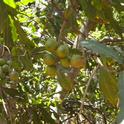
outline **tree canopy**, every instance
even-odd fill
[[[124,45],[124,0],[0,0],[0,123],[3,124],[124,124]]]

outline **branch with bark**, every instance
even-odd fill
[[[117,43],[124,42],[124,39],[117,38],[107,37],[109,38],[105,38],[99,42],[107,44],[112,43]]]
[[[95,28],[95,22],[90,20],[87,20],[85,24],[85,25],[82,26],[81,30],[81,34],[79,34],[79,35],[76,39],[73,45],[73,47],[78,49],[81,47],[79,45],[81,40],[83,40],[87,38],[89,34],[90,31]],[[69,72],[71,73],[69,74],[72,79],[76,79],[75,78],[77,75],[79,71],[78,69],[73,69]],[[82,52],[83,52],[83,51],[82,50]]]

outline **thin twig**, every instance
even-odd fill
[[[7,117],[8,117],[8,113],[7,109],[6,104],[3,98],[4,93],[3,92],[2,86],[0,86],[0,94],[2,98],[2,101],[3,107]]]
[[[63,32],[67,23],[66,20],[64,20],[62,25],[60,31],[58,38],[59,43],[60,42],[63,36]]]
[[[105,38],[99,42],[103,43],[118,43],[123,42],[123,39],[118,38],[114,38],[108,37],[110,38]]]
[[[91,121],[85,114],[81,113],[84,118],[91,124],[93,124]]]
[[[79,112],[80,114],[83,109],[84,105],[84,103],[85,99],[88,91],[88,89],[92,80],[92,79],[96,72],[99,67],[99,65],[95,68],[94,69],[87,83],[87,85],[83,96],[81,100],[80,112]]]
[[[11,124],[12,124],[12,119],[10,112],[9,105],[8,106],[8,101],[4,98],[5,94],[3,90],[3,88],[4,87],[0,86],[0,94],[3,99],[2,100],[3,107],[6,115],[6,119],[11,122]]]
[[[2,44],[1,46],[2,48],[0,48],[1,49],[2,49],[2,53],[1,53],[0,57],[4,57],[3,56],[5,52],[5,48]]]
[[[72,115],[70,116],[64,120],[63,119],[62,123],[76,116],[74,115]]]
[[[8,52],[10,56],[11,54],[10,49],[5,45],[3,45],[4,49],[5,47]]]
[[[78,48],[79,41],[78,38],[79,37],[78,35],[75,39],[73,46],[73,48]]]
[[[62,39],[68,44],[72,46],[73,46],[74,41],[72,41],[68,39],[65,37]]]

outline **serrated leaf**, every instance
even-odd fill
[[[119,107],[120,107],[120,111],[117,118],[117,123],[119,124],[123,124],[124,122],[124,71],[122,71],[121,73],[120,71],[119,78],[119,97],[120,101],[119,99],[120,102]]]
[[[109,47],[105,45],[93,40],[88,40],[90,41],[82,41],[81,40],[80,45],[83,49],[84,47],[89,49],[93,51],[95,53],[97,53],[106,57],[109,57],[113,59],[119,63],[119,64],[123,64],[124,62],[124,56],[122,55],[120,54],[122,53],[120,53],[112,48],[113,47]]]
[[[13,8],[16,8],[16,5],[14,0],[3,0],[4,2],[4,3]]]
[[[118,98],[118,90],[117,81],[114,75],[112,75],[110,71],[106,68],[105,67],[101,67],[99,71],[99,84],[100,88],[103,93],[103,94],[105,97],[108,102],[109,100],[109,104],[110,102],[113,106],[117,106]]]

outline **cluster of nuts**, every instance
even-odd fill
[[[9,81],[18,81],[18,77],[19,79],[18,74],[11,66],[12,63],[11,60],[7,60],[3,58],[0,58],[0,82],[4,82],[6,80],[4,79],[9,79]]]
[[[57,67],[55,66],[58,64],[64,67],[65,68],[76,68],[80,69],[84,67],[85,64],[83,63],[85,63],[83,57],[79,54],[75,53],[77,54],[72,54],[71,51],[72,48],[69,47],[68,44],[64,43],[62,44],[58,44],[58,43],[54,38],[50,38],[46,41],[45,46],[46,52],[43,58],[44,62],[47,66],[46,67],[46,72],[48,75],[53,77],[56,76],[57,71]]]

